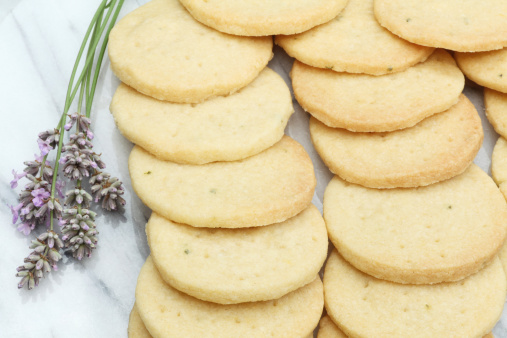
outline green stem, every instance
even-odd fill
[[[103,0],[99,6],[88,28],[78,53],[70,79],[63,112],[58,124],[57,129],[59,129],[60,135],[55,162],[53,170],[53,178],[51,188],[51,200],[54,203],[57,176],[62,149],[65,130],[64,128],[67,114],[74,99],[78,89],[81,88],[78,106],[78,112],[80,114],[84,95],[86,98],[86,116],[89,117],[94,94],[102,60],[105,52],[109,34],[117,19],[124,0],[111,0],[108,4],[107,0]],[[96,50],[101,37],[112,14],[114,9],[114,15],[109,25],[100,50],[93,80],[90,88],[90,77]],[[89,39],[90,38],[86,59],[78,80],[74,83],[75,76],[83,54],[84,49]],[[54,213],[52,209],[50,212],[50,230],[53,230],[54,222]],[[106,7],[108,11],[105,18],[102,22],[103,14]],[[47,155],[43,159],[43,163],[45,163]],[[79,126],[77,126],[77,132],[79,132]],[[78,184],[82,184],[79,179]],[[115,8],[117,3],[120,4]],[[89,88],[89,90],[84,89]]]

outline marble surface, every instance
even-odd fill
[[[134,301],[134,294],[137,277],[141,267],[149,253],[144,228],[151,211],[133,194],[126,161],[133,145],[123,138],[116,128],[108,108],[113,93],[119,82],[111,72],[107,58],[98,84],[92,116],[92,128],[96,136],[93,144],[108,166],[107,170],[122,179],[126,188],[125,198],[127,202],[124,214],[101,214],[97,219],[99,234],[99,246],[92,257],[79,262],[65,255],[58,272],[52,272],[34,291],[18,290],[15,271],[29,251],[30,238],[20,234],[12,224],[9,206],[16,203],[17,192],[10,189],[11,169],[22,170],[24,161],[31,159],[38,150],[35,138],[40,131],[55,127],[63,107],[66,89],[76,54],[87,26],[99,1],[69,0],[0,0],[0,117],[0,140],[2,145],[0,167],[0,240],[0,337],[126,337],[128,316]],[[322,210],[321,198],[331,175],[315,153],[309,138],[307,115],[294,100],[295,111],[285,131],[304,145],[314,161],[318,182],[314,203]],[[481,90],[467,87],[466,93],[482,114],[485,137],[485,142],[476,159],[476,163],[489,173],[491,153],[497,136],[484,117]],[[290,85],[288,74],[293,61],[281,49],[275,48],[275,57],[270,64]],[[507,337],[507,312],[494,329],[495,337]],[[126,0],[120,17],[147,1]]]

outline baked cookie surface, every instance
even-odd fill
[[[492,157],[491,170],[492,176],[495,182],[506,199],[507,199],[507,142],[505,138],[499,137],[497,141],[493,150]]]
[[[434,49],[413,44],[396,36],[379,25],[373,14],[373,0],[350,0],[345,8],[337,17],[326,23],[299,34],[293,35],[278,35],[275,40],[276,44],[280,45],[289,55],[306,64],[315,67],[331,69],[338,72],[361,73],[376,75],[388,74],[404,70],[426,59]]]
[[[479,85],[505,93],[507,93],[507,47],[499,50],[485,52],[471,53],[455,53],[454,56],[459,66],[467,77]]]
[[[348,0],[303,0],[281,1],[254,1],[220,0],[205,1],[199,0],[179,0],[198,21],[219,31],[235,35],[258,36],[285,34],[293,34],[308,30],[313,27],[324,23],[332,19],[346,6]]]
[[[110,108],[119,129],[126,138],[142,147],[160,159],[181,163],[200,164],[217,161],[234,161],[254,155],[268,148],[281,139],[287,122],[293,111],[291,94],[283,79],[271,69],[265,68],[253,82],[238,92],[226,97],[216,97],[199,104],[180,104],[157,100],[142,94],[124,84],[119,85],[113,98]]]
[[[328,315],[326,315],[320,320],[318,333],[317,338],[347,338],[347,337],[336,325],[331,319]]]
[[[180,292],[166,284],[160,276],[150,256],[141,270],[136,287],[136,304],[140,315],[147,328],[154,337],[246,337],[305,337],[313,331],[321,316],[323,308],[323,285],[318,275],[313,282],[276,300],[260,302],[225,305],[202,301]]]
[[[134,304],[129,317],[128,332],[128,337],[131,338],[150,338],[152,337],[148,330],[146,328],[141,318],[138,313],[136,305]]]
[[[342,129],[328,127],[314,118],[310,118],[310,134],[315,148],[325,163],[333,173],[350,182],[373,188],[415,187],[427,185],[453,177],[463,172],[473,160],[481,146],[483,138],[483,132],[480,118],[474,106],[465,96],[461,95],[458,103],[445,112],[433,115],[410,128],[386,133],[355,133]]]
[[[318,209],[313,204],[299,214],[283,222],[260,227],[237,229],[218,229],[198,228],[172,222],[153,213],[147,225],[146,230],[152,258],[163,279],[169,284],[180,291],[200,299],[221,304],[231,304],[276,299],[313,281],[321,268],[327,255],[328,243],[326,227]]]
[[[503,137],[507,137],[507,94],[496,91],[488,88],[484,88],[484,101],[486,116],[489,121],[492,125],[497,133]]]
[[[507,2],[503,0],[492,0],[485,2],[481,0],[448,0],[444,1],[438,0],[374,0],[374,14],[381,25],[402,38],[414,43],[426,46],[443,48],[463,52],[469,52],[493,50],[502,48],[507,45],[507,21],[505,15],[507,11]]]
[[[327,187],[324,197],[324,216],[330,239],[342,256],[356,268],[377,278],[405,284],[430,284],[460,280],[480,270],[494,258],[502,247],[507,231],[507,204],[492,179],[475,164],[471,164],[465,172],[451,179],[424,187],[391,189],[374,189],[348,183],[335,176]]]
[[[138,146],[134,147],[129,157],[129,169],[133,188],[142,201],[151,209],[164,217],[174,221],[200,227],[213,227],[236,228],[260,226],[284,221],[300,212],[308,206],[312,199],[316,183],[313,165],[310,158],[302,146],[288,136],[284,136],[279,142],[261,153],[243,160],[231,162],[217,162],[201,165],[188,165],[159,160]]]
[[[390,131],[410,127],[427,117],[448,109],[456,103],[464,87],[464,77],[452,58],[448,53],[442,50],[437,50],[424,62],[416,65],[402,72],[381,76],[376,76],[361,74],[340,73],[309,66],[297,61],[294,62],[291,75],[295,97],[302,107],[316,118],[328,126],[359,132],[379,132]]]
[[[348,336],[357,337],[481,337],[490,332],[502,313],[506,292],[506,277],[499,259],[495,258],[493,262],[477,273],[459,282],[430,285],[406,285],[380,280],[365,274],[354,268],[341,257],[335,249],[328,260],[324,274],[324,288],[326,309],[328,314],[343,330]]]
[[[249,84],[267,64],[272,57],[272,37],[239,37],[221,33],[196,22],[177,0],[153,0],[130,13],[117,23],[111,32],[108,47],[112,70],[120,80],[143,94],[162,100],[186,103],[197,103],[214,96],[228,95]]]

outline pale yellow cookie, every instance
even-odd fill
[[[336,325],[331,319],[328,315],[326,315],[320,320],[318,333],[317,338],[347,338],[347,337]]]
[[[260,36],[282,34],[293,34],[302,32],[329,21],[340,13],[346,5],[348,0],[302,0],[280,1],[248,1],[226,0],[179,0],[198,21],[219,31],[235,35]]]
[[[491,178],[473,163],[464,173],[448,180],[420,188],[374,189],[348,183],[335,176],[326,189],[324,197],[324,215],[330,238],[340,254],[356,268],[374,277],[404,284],[430,284],[460,280],[480,270],[494,258],[502,246],[507,232],[507,203]]]
[[[294,62],[291,74],[295,97],[302,107],[316,118],[330,127],[341,128],[359,132],[383,132],[410,127],[427,117],[445,110],[456,104],[464,86],[464,77],[451,56],[443,50],[438,50],[424,62],[402,72],[381,76],[376,76],[361,74],[340,73],[318,68],[311,67],[297,61]]]
[[[321,316],[323,308],[323,289],[321,280],[318,276],[311,283],[276,300],[260,302],[225,305],[202,301],[182,293],[171,287],[164,282],[156,269],[150,256],[141,270],[136,287],[136,305],[140,315],[146,327],[154,337],[221,337],[225,338],[250,337],[305,337],[313,331]]]
[[[467,77],[479,85],[505,93],[507,93],[507,47],[500,50],[476,53],[455,53],[454,56],[459,66]]]
[[[506,199],[507,199],[507,141],[503,137],[499,137],[497,141],[493,150],[492,156],[491,169],[492,176],[495,182]]]
[[[500,251],[498,255],[503,267],[504,271],[507,275],[507,242],[505,242]]]
[[[146,230],[152,258],[163,279],[169,284],[180,291],[200,299],[221,304],[229,304],[276,299],[314,280],[327,257],[328,243],[326,227],[318,209],[311,204],[306,210],[284,222],[261,227],[237,229],[218,229],[198,228],[172,222],[153,212],[147,225]]]
[[[456,51],[464,52],[485,51],[499,49],[507,45],[507,1],[503,0],[464,0],[374,0],[374,13],[380,24],[395,34],[411,42],[425,46],[444,48]]]
[[[335,18],[327,23],[300,34],[286,36],[280,35],[276,37],[275,42],[283,48],[291,56],[304,63],[315,67],[326,68],[341,72],[360,73],[379,75],[401,71],[419,62],[424,61],[434,49],[413,44],[394,35],[379,25],[373,14],[373,0],[349,0],[347,7]]]
[[[120,80],[142,93],[161,100],[188,103],[197,103],[214,96],[231,94],[251,82],[267,64],[272,57],[272,37],[253,38],[233,36],[218,32],[195,21],[192,17],[177,0],[153,0],[130,13],[117,23],[111,32],[108,47],[112,70]]]
[[[265,68],[255,80],[242,90],[226,97],[216,97],[199,104],[180,104],[157,100],[144,95],[123,84],[118,87],[112,101],[110,108],[119,129],[125,137],[161,159],[182,163],[200,164],[217,161],[234,161],[254,155],[271,146],[282,138],[288,119],[293,112],[292,100],[289,89],[281,77],[269,68]]]
[[[487,118],[494,128],[496,132],[504,137],[507,137],[507,94],[502,93],[497,91],[486,88],[484,88],[484,103],[486,110],[485,110]]]
[[[129,167],[133,188],[142,201],[150,208],[161,215],[176,222],[201,227],[213,227],[236,228],[260,226],[284,221],[300,212],[308,206],[312,199],[316,183],[312,162],[303,147],[288,136],[284,136],[280,141],[270,148],[256,155],[243,160],[231,162],[218,162],[201,165],[186,165],[157,159],[138,146],[134,147],[129,158]]]
[[[136,305],[134,304],[129,317],[128,332],[128,337],[131,338],[151,338],[152,336],[151,335],[146,328],[141,318],[138,313]]]
[[[342,129],[329,128],[314,118],[310,119],[310,131],[313,143],[320,156],[331,171],[347,181],[369,187],[378,188],[412,187],[423,186],[454,177],[464,171],[473,160],[481,146],[483,138],[483,132],[480,118],[474,105],[462,94],[458,103],[445,112],[434,115],[422,121],[413,127],[388,133],[355,133]]]
[[[380,280],[365,274],[354,268],[334,250],[327,262],[324,275],[324,288],[326,309],[328,314],[349,337],[414,337],[481,337],[490,332],[501,315],[507,290],[506,276],[498,258],[478,273],[458,282],[429,285],[406,285]]]

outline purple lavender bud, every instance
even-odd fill
[[[55,264],[54,264],[50,267],[52,267],[53,271],[58,271],[58,266]]]
[[[91,240],[87,237],[85,237],[87,236],[83,237],[83,240],[85,244],[90,245],[92,244]]]
[[[20,179],[26,176],[28,174],[25,172],[20,173],[22,174],[16,174],[18,173],[14,170],[12,170],[12,175],[13,173],[14,178],[10,183],[11,189],[13,189],[17,187],[19,179]]]
[[[51,272],[51,269],[49,263],[46,261],[44,261],[43,266],[43,270],[46,274],[47,273]]]
[[[83,258],[84,254],[84,247],[82,244],[77,251],[76,257],[79,261],[80,260]]]
[[[41,270],[43,266],[43,261],[44,263],[43,259],[39,259],[36,264],[35,266],[36,270]]]
[[[78,196],[77,194],[75,199],[77,204],[82,204],[83,200],[83,197],[80,193]]]
[[[91,140],[94,138],[94,135],[92,131],[88,129],[86,132],[87,138]]]
[[[34,288],[35,286],[35,281],[33,277],[29,277],[28,286],[28,290],[30,290]]]
[[[19,272],[24,271],[26,271],[25,267],[24,266],[20,266],[15,269]]]
[[[40,259],[40,255],[31,255],[33,254],[29,255],[27,258],[27,261],[31,262],[36,261],[38,261]]]
[[[16,273],[16,277],[24,277],[28,275],[29,273],[29,272],[25,270],[26,271],[21,271]]]
[[[42,246],[38,246],[34,249],[34,253],[35,252],[39,254],[43,253],[45,249],[45,246],[44,246],[40,245]]]
[[[49,237],[49,233],[47,232],[45,232],[43,233],[36,238],[41,242],[44,241]],[[42,245],[41,243],[40,245]]]
[[[72,128],[73,122],[71,119],[69,122],[64,125],[64,129],[67,131],[68,131]]]
[[[38,279],[39,281],[42,277],[43,279],[43,271],[41,270],[36,270],[34,274],[36,278],[35,281],[36,279],[36,287],[38,284]]]
[[[23,277],[18,285],[18,289],[20,289],[24,287],[24,285],[28,282],[29,276],[27,275]]]
[[[31,227],[29,223],[21,223],[17,228],[18,231],[23,233],[25,235],[29,235],[33,227]]]
[[[12,221],[12,222],[14,225],[17,221],[19,217],[19,210],[23,207],[23,203],[21,203],[15,206],[10,206],[10,209],[13,216]]]
[[[35,266],[35,264],[30,262],[28,262],[24,264],[24,269],[26,270],[30,270],[34,268]]]
[[[54,246],[54,238],[50,237],[52,238],[48,238],[47,245],[48,243],[49,248],[53,248]]]
[[[35,217],[37,218],[40,218],[47,212],[48,208],[48,203],[45,203],[47,204],[43,204],[35,213]]]
[[[37,207],[41,207],[43,204],[44,203],[43,200],[48,198],[49,196],[50,198],[50,193],[44,189],[42,188],[38,189],[36,189],[31,192],[33,193],[31,193],[34,198],[32,201],[35,206]]]
[[[41,155],[44,156],[46,155],[53,149],[47,140],[45,141],[41,140],[43,139],[38,139],[37,141],[39,148],[41,152]]]
[[[51,249],[48,254],[49,258],[53,261],[55,262],[59,261],[62,257],[55,249]]]

